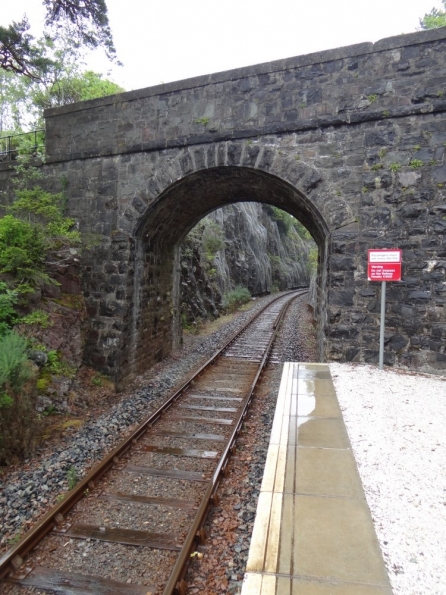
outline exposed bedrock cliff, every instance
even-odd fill
[[[181,293],[183,322],[188,324],[209,316],[216,317],[223,307],[224,297],[238,285],[247,288],[252,295],[260,295],[267,292],[287,289],[309,284],[312,255],[315,251],[315,245],[304,228],[288,214],[268,206],[255,203],[237,203],[217,210],[205,217],[190,233],[181,246]]]

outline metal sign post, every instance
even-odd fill
[[[373,249],[368,251],[368,281],[381,281],[381,302],[380,325],[379,356],[379,369],[383,370],[384,350],[385,313],[386,301],[386,281],[401,281],[402,251],[399,249]]]
[[[386,292],[386,281],[381,282],[381,303],[380,326],[380,330],[379,353],[379,369],[381,370],[383,369],[384,349],[384,341],[385,319],[385,314]]]

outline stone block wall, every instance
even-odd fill
[[[320,247],[318,319],[320,358],[372,362],[377,360],[379,321],[379,284],[367,282],[366,264],[368,248],[401,248],[403,252],[403,282],[388,285],[386,360],[389,364],[442,373],[446,370],[446,160],[446,31],[439,29],[382,40],[202,77],[46,111],[47,135],[47,171],[52,180],[67,177],[70,214],[79,220],[80,228],[96,239],[96,244],[85,252],[83,282],[91,326],[85,358],[104,371],[122,379],[141,371],[168,352],[178,331],[175,253],[180,240],[203,215],[220,206],[239,201],[260,201],[286,209],[308,227]],[[9,176],[0,169],[0,184]]]

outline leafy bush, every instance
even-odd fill
[[[17,314],[14,307],[18,300],[18,296],[17,292],[9,289],[6,283],[0,281],[0,337],[4,336],[8,331],[17,318]]]
[[[248,289],[238,285],[235,289],[230,292],[226,293],[223,297],[223,305],[225,309],[229,311],[233,311],[242,305],[249,302],[251,298],[251,295]]]
[[[64,193],[49,193],[39,186],[42,176],[36,167],[30,167],[27,158],[20,157],[16,168],[15,187],[15,199],[11,205],[6,208],[7,214],[0,219],[0,275],[3,279],[0,283],[0,337],[16,323],[39,324],[44,327],[47,321],[43,312],[39,314],[32,313],[20,321],[15,309],[16,305],[26,305],[26,296],[45,284],[56,284],[51,275],[52,270],[72,247],[80,243],[80,233],[74,229],[74,220],[64,216]]]
[[[20,324],[26,324],[32,326],[39,326],[42,328],[48,328],[49,325],[50,327],[49,314],[40,309],[38,309],[25,316],[20,319]]]
[[[27,358],[27,340],[14,332],[9,332],[0,339],[0,406],[1,410],[0,423],[0,463],[8,462],[13,456],[27,456],[31,451],[35,440],[38,421],[34,408],[34,395],[31,383],[27,382],[33,378],[33,369]]]
[[[42,270],[45,258],[45,242],[39,229],[35,228],[28,222],[18,219],[11,215],[7,215],[0,220],[0,273],[4,274],[7,273],[13,276],[15,281],[14,285],[21,291],[25,282],[30,282],[33,284],[38,284],[42,276]]]
[[[62,376],[73,377],[76,371],[76,369],[65,362],[61,358],[60,352],[53,350],[47,352],[48,361],[44,368],[50,372],[50,373],[56,376]]]
[[[208,222],[208,225],[204,228],[203,232],[202,241],[202,248],[204,252],[207,262],[213,262],[214,258],[218,251],[224,249],[225,245],[223,237],[223,231],[221,227],[214,222]]]
[[[276,222],[279,229],[283,234],[290,235],[293,231],[296,233],[303,239],[311,239],[311,236],[308,230],[294,217],[287,212],[282,210],[277,207],[269,205],[264,205],[265,210],[270,216],[272,220]]]

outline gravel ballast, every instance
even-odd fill
[[[377,534],[395,595],[446,595],[446,444],[445,440],[446,404],[446,379],[442,377],[412,374],[394,370],[380,370],[373,366],[342,364],[330,364],[331,372]]]
[[[57,444],[41,448],[33,459],[27,460],[8,471],[0,479],[0,553],[8,550],[25,531],[55,502],[58,496],[67,492],[71,481],[82,478],[90,468],[123,439],[136,424],[140,423],[163,403],[178,385],[211,356],[239,329],[250,320],[259,309],[277,297],[277,294],[258,299],[250,310],[238,313],[232,320],[208,336],[186,336],[184,347],[148,372],[147,377],[139,377],[118,402],[109,407],[104,402],[103,411],[96,413],[78,430],[74,430],[60,439]],[[203,432],[209,431],[208,427],[203,424]]]
[[[393,370],[378,371],[375,367],[346,364],[329,364],[341,407],[395,595],[446,595],[446,453],[444,422],[446,418],[446,378],[404,373]],[[131,427],[160,405],[179,381],[213,353],[258,308],[271,298],[258,300],[253,310],[239,314],[234,320],[211,335],[189,337],[186,346],[152,371],[149,378],[142,378],[118,403],[89,421],[78,431],[64,437],[57,447],[44,448],[36,458],[13,469],[0,483],[0,535],[3,551],[9,547],[15,535],[46,510],[59,494],[67,490],[67,471],[73,467],[81,477],[89,467],[128,433]],[[189,578],[192,594],[238,593],[241,587],[269,437],[281,372],[280,366],[272,366],[266,375],[264,389],[255,401],[237,454],[232,461],[228,482],[220,489],[221,504],[213,509],[207,521],[208,543],[202,548],[203,558],[194,558]],[[315,361],[314,336],[303,299],[298,299],[290,309],[274,351],[277,361]],[[143,478],[133,485],[137,493],[145,493]],[[118,492],[121,487],[111,482],[110,488]],[[203,433],[210,429],[204,423]],[[184,493],[175,494],[171,497],[181,497]],[[193,500],[195,492],[187,495]],[[219,433],[227,431],[221,426]]]

